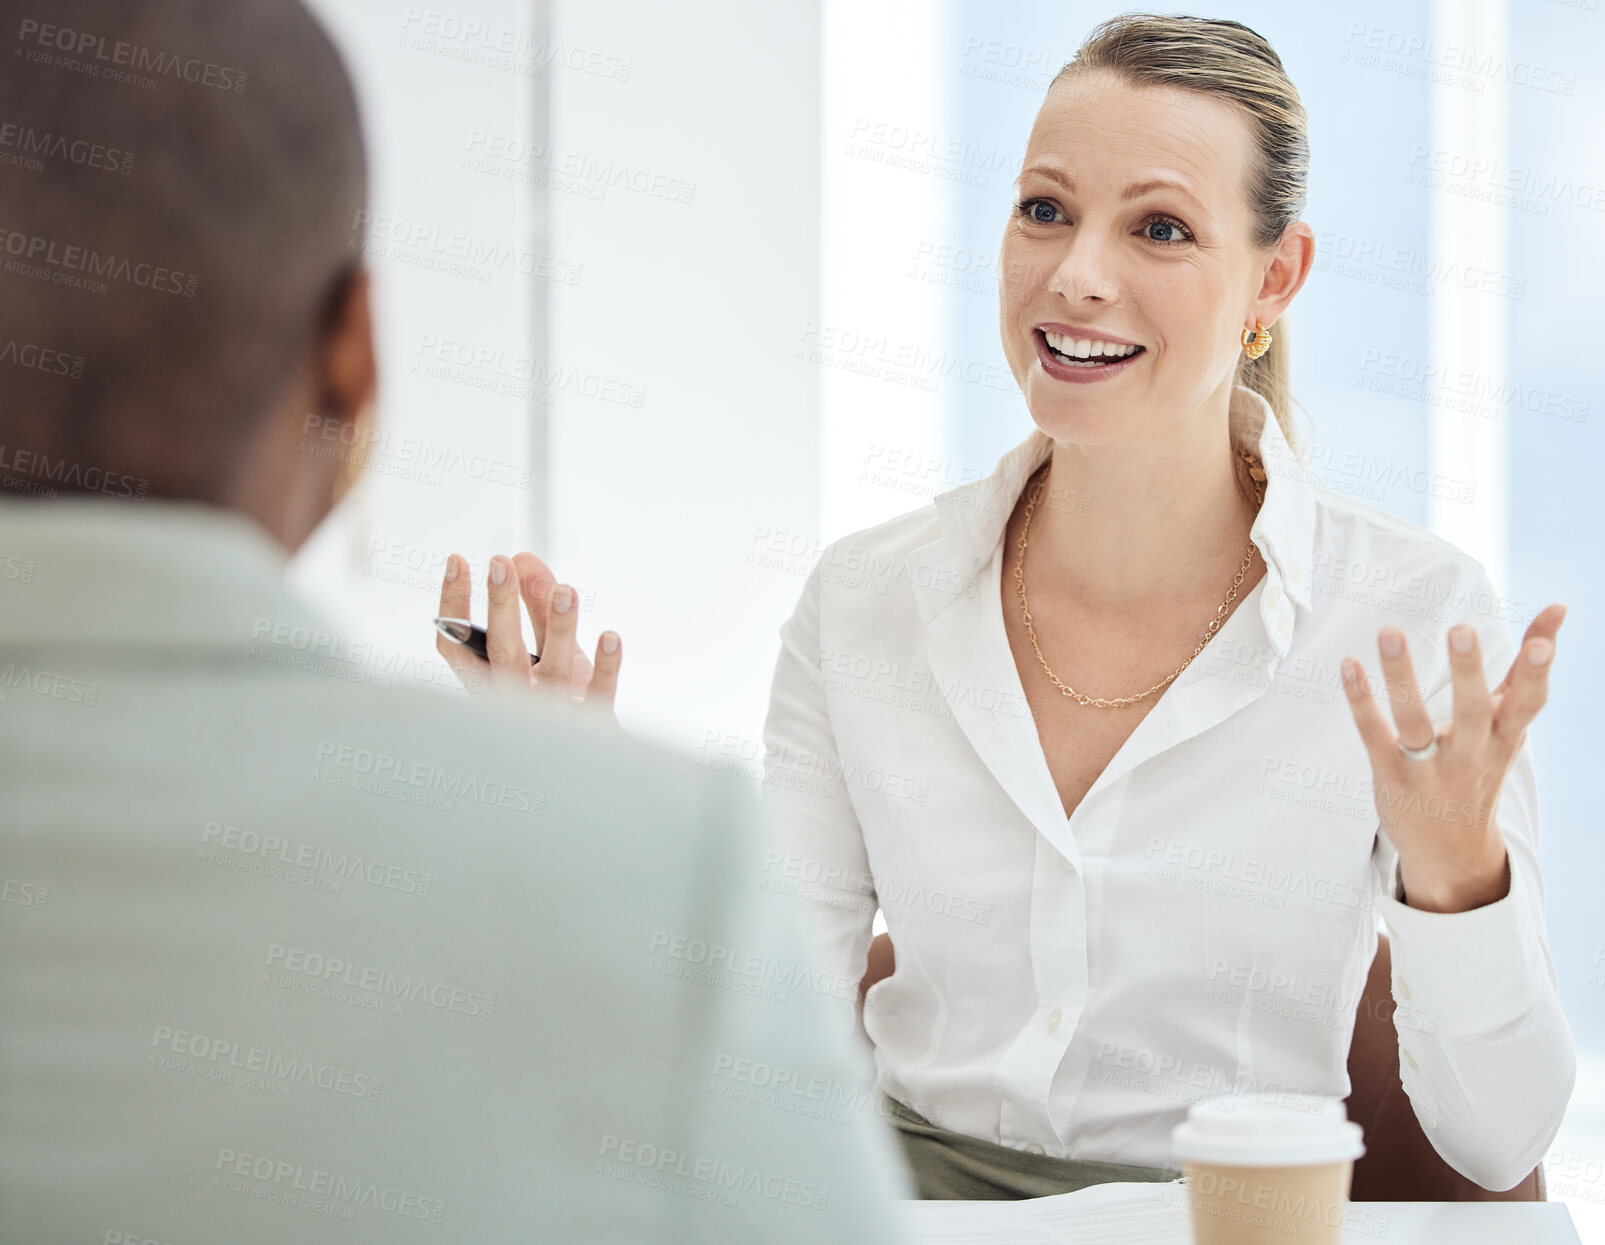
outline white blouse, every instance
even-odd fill
[[[881,1089],[943,1127],[1033,1153],[1176,1168],[1169,1135],[1192,1101],[1220,1094],[1299,1090],[1346,1097],[1348,1047],[1382,917],[1391,938],[1402,1082],[1432,1143],[1454,1169],[1488,1188],[1508,1189],[1539,1163],[1557,1132],[1575,1077],[1575,1054],[1544,932],[1535,775],[1529,743],[1514,761],[1495,813],[1511,857],[1511,893],[1465,914],[1428,914],[1397,901],[1396,851],[1378,827],[1367,757],[1340,685],[1340,659],[1355,655],[1377,679],[1376,632],[1389,622],[1403,628],[1434,721],[1453,715],[1445,632],[1457,620],[1476,627],[1492,688],[1515,656],[1507,610],[1477,560],[1413,525],[1310,482],[1262,397],[1236,386],[1231,421],[1267,465],[1267,495],[1250,532],[1268,570],[1199,655],[1164,692],[1068,818],[1045,759],[1005,633],[1000,585],[1005,524],[1027,479],[1052,448],[1040,429],[1004,456],[991,476],[943,493],[928,506],[829,545],[784,628],[765,731],[765,798],[776,836],[763,884],[806,905],[846,1020],[880,907],[895,947],[896,972],[871,989],[863,1011]]]

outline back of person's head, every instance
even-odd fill
[[[318,354],[362,286],[362,333],[366,339],[366,298],[355,226],[365,202],[366,162],[353,87],[332,42],[301,0],[0,0],[0,126],[8,127],[0,156],[0,236],[0,443],[10,448],[0,467],[0,497],[79,490],[128,496],[132,479],[142,495],[230,504],[262,443],[264,423],[291,409],[344,408],[357,398],[331,393]],[[274,488],[308,491],[307,481],[279,464]],[[327,487],[308,511],[330,505]]]

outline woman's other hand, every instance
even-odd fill
[[[1391,626],[1379,632],[1379,651],[1393,719],[1391,727],[1371,692],[1359,661],[1345,657],[1342,677],[1350,706],[1372,764],[1374,792],[1381,825],[1399,853],[1400,878],[1409,906],[1437,912],[1460,912],[1499,900],[1509,891],[1507,850],[1494,815],[1504,778],[1526,738],[1526,730],[1546,701],[1557,632],[1567,610],[1561,604],[1551,604],[1534,617],[1502,682],[1489,692],[1475,628],[1463,623],[1450,628],[1448,648],[1453,690],[1453,720],[1441,728],[1431,721],[1419,690],[1403,632]],[[1401,750],[1401,743],[1414,749],[1436,748],[1430,758],[1412,759]]]
[[[535,554],[523,551],[512,558],[493,556],[487,572],[488,614],[486,625],[488,661],[444,636],[437,636],[436,649],[469,691],[478,691],[489,683],[559,697],[596,706],[612,714],[623,647],[617,634],[609,630],[599,637],[593,664],[579,648],[577,633],[579,595],[571,585],[559,585],[549,567]],[[448,556],[438,612],[441,617],[470,618],[471,588],[466,560],[455,554]],[[540,661],[532,664],[521,630],[520,599],[532,622]]]

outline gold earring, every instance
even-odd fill
[[[1252,360],[1256,360],[1266,353],[1270,346],[1272,338],[1269,329],[1261,325],[1256,320],[1256,330],[1243,329],[1241,333],[1241,341],[1245,354]]]

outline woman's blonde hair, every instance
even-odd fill
[[[1216,96],[1238,106],[1250,123],[1258,154],[1250,168],[1246,190],[1254,224],[1253,241],[1262,248],[1276,245],[1288,225],[1300,218],[1306,202],[1309,159],[1307,118],[1301,100],[1278,55],[1264,38],[1247,26],[1232,20],[1133,12],[1111,18],[1095,28],[1053,81],[1050,91],[1068,77],[1097,70],[1111,71],[1131,84],[1168,87]],[[1257,361],[1240,355],[1235,380],[1265,397],[1291,446],[1299,446],[1292,411],[1290,355],[1284,319],[1278,326],[1272,348]]]

